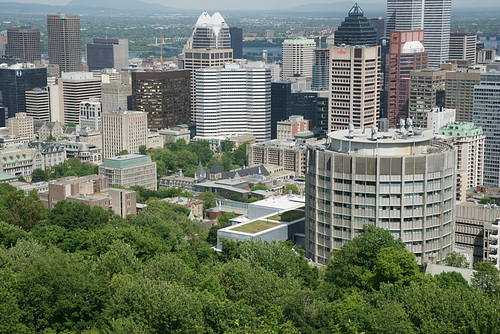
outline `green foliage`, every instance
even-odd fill
[[[408,263],[410,255],[405,255],[406,249],[404,243],[399,240],[395,240],[389,232],[383,229],[370,225],[364,225],[362,234],[354,239],[339,250],[332,253],[332,258],[329,263],[326,272],[325,281],[334,283],[338,287],[346,288],[357,287],[355,288],[370,290],[376,288],[383,282],[392,282],[397,281],[407,275],[414,275],[418,267],[415,262],[415,267]],[[387,258],[391,255],[396,255],[398,258],[393,261]]]
[[[480,199],[479,204],[484,204],[482,205],[489,204],[497,204],[495,199],[494,199],[487,197],[482,197],[484,198]]]
[[[36,168],[38,169],[34,169],[32,175],[32,183],[44,181],[49,181],[49,175],[47,172],[47,171],[40,169]]]
[[[140,145],[139,148],[139,153],[145,155],[147,154],[147,150],[146,145]]]
[[[50,180],[70,176],[76,176],[80,177],[94,174],[98,174],[98,166],[87,162],[83,162],[78,158],[70,158],[62,163],[49,168],[45,170]]]
[[[237,194],[234,194],[229,197],[230,200],[246,203],[252,203],[259,200],[257,197],[252,197],[247,199],[242,197]]]
[[[49,220],[51,224],[60,226],[70,231],[76,229],[83,229],[85,230],[98,228],[103,226],[110,220],[110,213],[104,210],[102,207],[98,206],[91,207],[83,203],[77,202],[69,202],[65,201],[59,201],[54,207],[49,214]]]
[[[497,294],[500,290],[500,271],[496,268],[494,264],[490,262],[478,262],[474,264],[475,272],[471,280],[472,286],[478,290],[487,294]]]
[[[230,225],[229,220],[236,217],[237,215],[231,212],[227,212],[222,215],[222,216],[218,218],[219,225],[214,226],[210,228],[208,235],[207,240],[210,244],[215,245],[217,244],[217,231],[222,228],[228,227]]]
[[[288,194],[290,190],[292,193],[293,194],[298,194],[299,192],[299,188],[294,184],[287,184],[284,189],[284,193],[287,194]]]
[[[2,197],[3,204],[0,210],[0,217],[5,222],[21,228],[26,231],[28,231],[37,223],[47,217],[47,212],[42,201],[38,197],[36,190],[31,191],[26,197],[23,190],[19,190],[17,191],[13,191]]]
[[[130,188],[135,191],[137,197],[136,201],[139,203],[144,203],[151,198],[156,198],[161,199],[169,197],[187,197],[189,198],[194,197],[190,193],[183,189],[179,188],[161,188],[156,191],[147,189],[143,187],[138,186],[134,186]]]
[[[197,197],[204,201],[204,210],[210,209],[211,208],[216,207],[216,203],[215,199],[219,198],[223,198],[223,197],[212,192],[206,192],[199,194]]]
[[[466,256],[457,252],[453,251],[453,252],[448,253],[444,260],[444,261],[447,266],[451,266],[461,268],[469,268],[469,263],[467,260]]]
[[[289,242],[265,242],[258,240],[239,242],[223,240],[223,254],[218,254],[210,248],[216,240],[216,228],[208,232],[199,223],[191,221],[175,207],[152,196],[147,200],[148,210],[123,219],[101,209],[91,208],[79,203],[60,201],[47,217],[36,222],[27,231],[8,223],[0,224],[0,333],[111,333],[115,332],[168,333],[441,333],[497,333],[500,325],[499,271],[490,263],[477,263],[472,287],[457,273],[444,273],[431,278],[421,274],[413,256],[400,240],[394,240],[388,231],[367,225],[361,234],[335,253],[327,267],[314,265],[304,258],[304,251],[296,248]],[[0,187],[2,210],[11,202],[19,203],[29,197],[15,190]],[[234,214],[228,213],[219,218],[221,226],[226,226]]]
[[[127,150],[121,150],[121,151],[117,153],[117,156],[127,155],[130,154]]]
[[[256,185],[252,187],[251,186],[251,191],[264,190],[270,190],[267,186],[263,185]]]
[[[23,182],[27,182],[27,181],[22,175],[18,177],[18,181]]]

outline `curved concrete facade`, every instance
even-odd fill
[[[454,240],[456,169],[456,151],[449,145],[434,139],[431,131],[425,131],[417,135],[412,132],[396,130],[370,135],[357,130],[350,133],[346,130],[330,133],[328,147],[308,146],[306,157],[306,254],[316,262],[327,263],[330,257],[330,252],[340,248],[361,232],[364,224],[373,224],[388,230],[396,238],[400,238],[415,255],[419,263],[426,262],[431,255],[439,262],[453,248]]]

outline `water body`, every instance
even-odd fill
[[[254,53],[262,54],[263,49],[264,50],[268,50],[268,54],[273,56],[277,56],[277,55],[281,56],[281,46],[271,46],[273,47],[265,46],[257,46],[245,47],[244,45],[243,50],[243,54]]]
[[[500,39],[498,39],[495,37],[490,37],[490,39],[488,40],[484,37],[479,38],[478,36],[478,40],[485,43],[484,44],[485,49],[497,49],[498,44],[500,41]]]

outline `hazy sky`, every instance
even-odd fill
[[[236,0],[193,0],[182,2],[175,0],[143,0],[141,1],[152,3],[159,3],[165,6],[188,9],[209,10],[218,9],[216,10],[231,9],[247,9],[251,8],[261,10],[283,8],[292,8],[296,6],[303,5],[310,3],[334,3],[338,1],[332,1],[328,2],[320,0],[312,0],[308,1],[300,0],[276,0],[272,1],[264,0],[240,1]],[[496,8],[500,7],[500,1],[496,0],[452,0],[452,6],[458,8],[470,7],[474,8],[491,6]],[[55,5],[64,5],[70,1],[66,0],[0,0],[0,2],[10,2],[39,3]],[[385,8],[385,0],[361,0],[360,3],[379,4]],[[354,0],[352,2],[357,2]]]

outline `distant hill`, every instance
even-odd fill
[[[4,13],[17,13],[40,14],[62,12],[69,12],[69,11],[81,13],[98,13],[104,10],[112,10],[121,13],[139,12],[146,13],[184,12],[183,10],[164,6],[157,4],[146,3],[138,0],[73,0],[64,6],[56,6],[43,4],[29,3],[5,2],[0,2],[0,11]]]
[[[303,5],[298,6],[290,9],[291,11],[302,12],[322,12],[341,13],[347,15],[348,11],[351,9],[355,2],[347,1],[340,1],[342,2],[324,3],[315,3]],[[358,4],[364,12],[366,17],[370,17],[383,14],[385,17],[386,9],[386,2],[382,2],[377,4],[359,3]]]
[[[100,0],[72,0],[65,6],[68,8],[85,8],[98,10],[99,9],[105,9],[126,10],[155,12],[162,11],[160,12],[171,11],[178,11],[180,10],[172,7],[168,7],[158,4],[147,3],[137,0],[108,0],[104,1]]]

